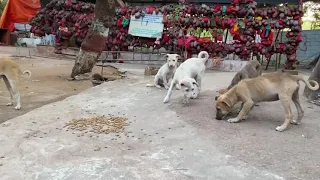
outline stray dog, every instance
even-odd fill
[[[163,85],[167,90],[169,87],[169,83],[172,79],[177,68],[178,64],[178,59],[181,57],[177,54],[167,54],[166,53],[165,58],[167,61],[159,70],[155,76],[154,80],[154,84],[149,84],[145,85],[148,87],[152,87],[154,86],[161,89],[161,85]],[[179,88],[178,86],[177,88]]]
[[[229,84],[228,88],[220,91],[218,92],[221,94],[216,96],[215,99],[217,100],[220,95],[222,94],[226,93],[229,90],[240,82],[241,80],[250,78],[254,78],[261,75],[262,73],[262,67],[260,63],[256,60],[251,60],[238,72],[236,74],[233,78],[230,85]]]
[[[15,109],[17,110],[21,110],[20,94],[17,88],[18,81],[18,77],[25,74],[28,74],[28,78],[32,77],[31,76],[31,72],[27,70],[23,72],[21,70],[18,64],[13,61],[12,59],[6,58],[0,58],[0,79],[4,78],[3,79],[8,90],[10,94],[11,100],[12,101],[6,105],[8,106],[12,106],[15,102],[16,106]]]
[[[188,59],[179,66],[176,71],[172,80],[170,87],[164,100],[164,104],[165,103],[169,102],[172,94],[173,87],[179,84],[179,85],[184,93],[184,98],[183,103],[188,105],[190,97],[191,98],[196,98],[199,96],[201,89],[201,83],[206,67],[206,63],[209,57],[209,55],[206,51],[202,51],[198,54],[198,58],[192,58]]]
[[[251,60],[238,72],[236,74],[232,80],[230,86],[229,84],[228,88],[221,91],[219,93],[215,98],[216,101],[220,95],[225,93],[240,82],[241,80],[245,79],[254,78],[260,76],[262,73],[262,67],[260,63],[256,60]],[[242,103],[240,110],[238,111],[239,113],[243,105]],[[256,103],[255,106],[258,106],[258,103]]]
[[[314,91],[319,89],[319,85],[316,81],[310,80],[306,81],[303,77],[292,75],[288,73],[278,72],[270,73],[256,77],[257,78],[247,79],[243,80],[240,82],[226,93],[221,95],[218,99],[216,103],[216,119],[219,120],[223,119],[225,116],[231,112],[232,108],[236,103],[240,101],[243,103],[243,107],[237,117],[229,119],[228,122],[235,123],[245,119],[249,112],[253,107],[254,104],[260,102],[265,101],[267,102],[280,100],[282,105],[284,108],[286,116],[284,123],[276,128],[277,131],[284,131],[288,127],[290,123],[297,125],[301,123],[301,120],[304,114],[304,112],[301,107],[299,99],[299,85],[298,81],[303,81],[309,89],[314,90]],[[293,120],[290,104],[293,100],[294,105],[295,104],[298,114],[297,120]],[[315,86],[311,86],[310,82],[311,83]]]

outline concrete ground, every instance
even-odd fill
[[[150,88],[146,88],[144,84],[152,82],[152,77],[142,77],[143,70],[139,67],[129,69],[131,74],[127,79],[103,84],[61,101],[41,107],[26,114],[8,121],[0,125],[0,180],[18,180],[22,179],[49,180],[125,179],[166,180],[250,180],[305,179],[309,180],[320,179],[320,136],[319,107],[309,104],[301,97],[302,104],[305,114],[302,124],[298,126],[291,126],[286,132],[278,132],[274,129],[284,121],[284,112],[279,102],[269,103],[262,103],[254,109],[246,121],[236,124],[215,120],[215,103],[214,99],[215,91],[228,85],[234,73],[218,72],[209,72],[205,74],[203,85],[203,92],[200,99],[194,100],[186,107],[182,105],[182,96],[180,91],[174,91],[172,101],[168,104],[161,103],[167,91]],[[129,118],[130,124],[125,131],[132,132],[129,136],[102,135],[96,136],[87,135],[78,137],[77,133],[73,134],[63,129],[64,124],[74,118],[108,114],[119,115],[124,115]]]

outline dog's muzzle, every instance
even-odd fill
[[[224,116],[224,114],[220,111],[222,110],[217,110],[216,115],[216,120],[222,120]]]

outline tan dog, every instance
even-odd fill
[[[319,85],[316,81],[310,80],[306,81],[302,77],[280,72],[276,72],[274,73],[270,73],[256,77],[256,78],[242,80],[242,81],[228,91],[227,93],[223,94],[217,99],[216,106],[217,113],[216,114],[216,119],[219,120],[223,119],[225,116],[231,112],[232,108],[236,103],[241,102],[243,103],[243,107],[237,117],[229,119],[228,122],[235,123],[245,119],[249,112],[252,108],[255,103],[266,101],[267,102],[280,100],[284,108],[286,116],[284,123],[276,128],[277,131],[284,131],[288,127],[290,123],[295,124],[300,124],[302,118],[304,114],[299,101],[299,85],[298,81],[303,81],[309,89],[314,90],[314,91],[319,89]],[[297,120],[293,120],[290,104],[293,100],[293,102],[297,108],[298,116]],[[310,83],[315,84],[311,87]]]
[[[25,74],[28,74],[28,78],[32,77],[31,76],[31,72],[30,71],[26,71],[22,72],[18,64],[13,61],[12,59],[8,58],[0,58],[0,79],[4,78],[3,79],[8,90],[10,94],[11,100],[11,102],[7,104],[7,106],[11,106],[14,104],[16,104],[15,110],[19,110],[21,109],[20,94],[17,88],[18,81],[18,77]]]

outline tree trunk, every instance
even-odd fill
[[[88,33],[81,45],[80,51],[76,57],[75,64],[72,70],[71,77],[73,79],[77,76],[83,74],[91,72],[100,55],[104,49],[107,36],[108,36],[109,30],[112,27],[115,14],[115,8],[119,5],[123,6],[122,1],[118,0],[96,0],[95,8],[94,13],[95,17],[92,23],[91,28]]]
[[[318,82],[320,85],[320,61],[319,59],[311,74],[309,78],[309,80],[314,80]],[[304,94],[309,100],[314,101],[312,100],[317,100],[319,98],[318,95],[320,92],[320,90],[314,91],[311,90],[306,87],[305,86],[304,93]]]

